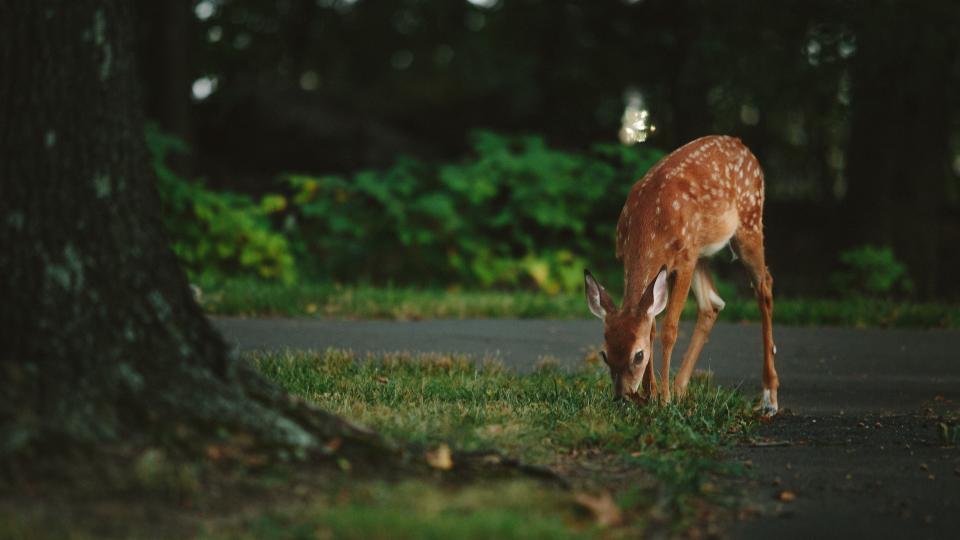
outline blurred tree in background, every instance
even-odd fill
[[[141,5],[139,50],[149,116],[193,147],[192,159],[170,165],[185,175],[206,177],[208,186],[261,196],[278,190],[292,196],[290,176],[337,178],[347,192],[369,192],[363,182],[388,183],[413,159],[422,200],[400,199],[408,213],[452,203],[449,215],[436,221],[429,249],[446,250],[463,232],[450,223],[473,218],[437,170],[459,162],[467,175],[476,173],[462,160],[479,158],[472,133],[481,128],[505,135],[536,134],[553,150],[583,157],[595,144],[614,142],[628,90],[641,91],[657,131],[647,143],[666,152],[700,135],[719,132],[740,136],[763,162],[769,184],[766,217],[769,259],[782,292],[817,295],[831,291],[830,274],[841,266],[839,253],[864,244],[888,246],[905,264],[918,296],[960,297],[960,285],[946,277],[960,272],[960,259],[953,248],[960,240],[960,132],[958,128],[960,4],[946,0],[884,1],[508,0],[179,0]],[[489,249],[520,259],[558,252],[565,241],[571,254],[615,270],[611,237],[605,251],[582,251],[577,239],[533,228],[532,250],[517,250],[515,230]],[[607,199],[591,199],[595,213],[578,226],[612,226],[619,210],[618,186]],[[397,226],[373,217],[379,207],[374,197],[353,201],[359,229],[379,238],[372,228]],[[430,252],[439,276],[454,270],[447,252]],[[383,280],[374,271],[392,267],[373,264],[352,276]],[[318,243],[347,240],[318,238],[326,228],[300,247],[317,253]],[[322,262],[307,265],[322,277],[341,277]],[[506,186],[503,196],[522,205],[523,196]],[[412,273],[391,274],[394,281],[417,281]],[[305,211],[293,208],[274,216],[279,227],[283,216]],[[637,177],[617,178],[625,190]],[[596,180],[583,175],[583,187]],[[527,181],[550,183],[545,176]],[[359,171],[382,171],[373,177]]]

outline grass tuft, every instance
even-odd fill
[[[292,393],[315,402],[319,406],[365,424],[398,441],[429,447],[447,444],[461,451],[496,449],[534,464],[548,467],[570,479],[577,492],[610,492],[625,517],[614,536],[638,534],[657,526],[675,532],[703,526],[704,506],[733,504],[731,495],[716,487],[733,471],[721,461],[725,450],[754,426],[755,418],[750,405],[737,391],[713,384],[709,376],[696,375],[685,398],[674,404],[639,406],[611,401],[609,376],[599,366],[587,365],[575,373],[558,370],[549,364],[531,374],[516,374],[495,363],[475,364],[465,357],[454,355],[394,355],[359,358],[346,351],[330,350],[322,353],[300,352],[260,353],[251,357],[260,371]],[[573,494],[536,484],[500,484],[459,487],[383,485],[347,491],[350,502],[310,511],[307,516],[265,517],[269,526],[307,521],[330,532],[333,537],[495,537],[515,538],[566,537],[572,534],[592,536],[599,531],[593,520],[576,511]],[[519,490],[523,503],[511,503],[510,490]],[[371,524],[379,521],[391,524],[385,531]],[[463,501],[486,501],[470,505]],[[411,497],[405,490],[418,491]]]

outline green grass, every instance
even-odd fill
[[[738,501],[727,480],[743,471],[723,460],[727,448],[749,433],[757,419],[751,405],[736,390],[715,385],[706,374],[694,377],[687,397],[670,405],[613,403],[606,369],[586,362],[578,372],[561,371],[548,366],[529,374],[517,374],[495,363],[474,363],[463,357],[447,355],[397,355],[357,358],[346,351],[261,353],[250,358],[261,372],[291,393],[374,429],[412,450],[411,459],[431,463],[428,454],[444,447],[453,449],[452,460],[460,459],[458,451],[493,450],[554,471],[571,487],[517,475],[445,472],[434,459],[428,475],[367,470],[344,455],[335,468],[296,463],[265,470],[242,469],[220,477],[214,462],[202,464],[190,490],[170,490],[154,481],[144,482],[141,490],[99,491],[93,486],[77,494],[0,506],[0,538],[196,537],[213,539],[388,538],[502,538],[506,539],[631,538],[650,536],[717,535],[724,519],[733,516]]]
[[[290,286],[279,284],[243,280],[230,281],[205,289],[201,304],[212,314],[254,316],[309,316],[333,318],[362,319],[368,318],[405,320],[431,318],[491,318],[504,317],[527,318],[571,318],[583,315],[584,305],[582,298],[571,295],[548,295],[534,292],[470,291],[359,286],[341,286],[305,283]]]
[[[358,286],[341,286],[305,283],[294,285],[271,284],[254,281],[229,281],[205,287],[201,302],[209,313],[222,315],[312,317],[356,319],[397,319],[534,318],[573,319],[591,317],[581,294],[563,294],[551,295],[530,291],[477,291]],[[779,324],[802,325],[829,325],[863,327],[903,327],[960,328],[960,305],[904,302],[862,298],[838,299],[794,299],[777,297],[775,301],[775,322]],[[728,296],[726,308],[720,314],[721,321],[759,321],[759,311],[753,298]],[[688,320],[695,318],[695,306],[689,301],[683,317]]]
[[[662,455],[662,449],[714,450],[725,441],[727,430],[741,430],[748,415],[746,403],[733,390],[713,385],[701,377],[692,383],[690,398],[677,405],[640,407],[613,402],[607,369],[588,365],[575,374],[547,367],[530,374],[518,374],[493,361],[476,365],[464,357],[445,355],[396,355],[371,357],[359,363],[352,353],[333,350],[322,353],[299,352],[261,353],[253,357],[259,370],[291,393],[313,401],[321,407],[368,425],[387,436],[421,445],[433,445],[452,440],[464,451],[495,447],[530,461],[543,462],[578,448],[599,446],[607,450]]]
[[[377,430],[389,438],[428,449],[448,445],[456,450],[497,450],[530,463],[551,468],[572,482],[572,492],[528,481],[500,481],[452,487],[418,482],[365,484],[347,490],[345,496],[291,512],[261,516],[245,525],[257,537],[291,538],[291,529],[327,530],[334,538],[487,538],[562,538],[574,536],[631,537],[657,528],[672,533],[715,525],[704,519],[704,507],[730,507],[735,499],[718,487],[733,470],[722,461],[723,451],[751,429],[755,418],[750,404],[734,390],[715,386],[707,376],[696,376],[685,399],[670,405],[651,404],[643,407],[611,401],[610,381],[605,369],[591,364],[574,374],[546,367],[531,374],[517,374],[494,363],[473,364],[465,358],[446,355],[372,357],[361,361],[342,350],[322,353],[293,352],[261,354],[253,358],[260,371],[292,393]],[[623,522],[613,529],[603,530],[573,502],[576,494],[611,492]],[[274,536],[261,532],[261,527],[278,533]]]
[[[315,497],[307,504],[275,510],[245,521],[239,526],[209,528],[205,537],[213,539],[232,538],[264,539],[323,538],[350,539],[475,539],[504,538],[527,539],[561,539],[583,537],[580,532],[568,526],[561,517],[568,513],[568,502],[560,492],[547,490],[532,482],[515,480],[453,488],[413,481],[390,484],[381,482],[366,482],[344,488],[334,497]],[[581,531],[587,531],[591,525],[582,525]]]

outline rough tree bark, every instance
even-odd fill
[[[80,449],[96,450],[106,443],[153,444],[171,439],[200,441],[217,432],[240,433],[266,447],[320,453],[331,438],[340,437],[342,452],[369,451],[381,456],[396,453],[375,435],[292,398],[259,377],[248,364],[233,357],[193,300],[186,279],[167,246],[158,217],[158,201],[143,142],[143,122],[131,47],[130,3],[118,0],[3,0],[0,4],[0,267],[3,277],[0,287],[0,457]]]

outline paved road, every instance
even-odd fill
[[[960,412],[960,332],[946,331],[779,327],[775,328],[781,384],[780,400],[785,412],[759,430],[762,439],[777,446],[736,448],[732,457],[753,467],[754,479],[742,483],[755,517],[736,524],[733,536],[748,538],[862,537],[956,538],[960,533],[960,450],[941,446],[936,433],[943,416]],[[602,342],[602,324],[598,321],[493,320],[396,322],[384,321],[251,320],[219,318],[214,321],[228,339],[242,350],[286,348],[348,348],[358,352],[419,351],[468,353],[478,359],[494,356],[516,370],[528,371],[546,356],[569,368],[580,364],[588,350]],[[758,324],[717,324],[697,366],[712,371],[720,384],[740,385],[747,394],[759,393],[761,340]],[[691,327],[683,325],[678,350],[685,348]],[[776,500],[784,490],[797,496],[791,503]]]
[[[781,405],[803,413],[867,411],[879,414],[917,410],[926,401],[939,394],[960,401],[960,332],[938,331],[776,327],[775,336],[778,349],[777,367],[781,380]],[[245,350],[286,348],[301,349],[349,348],[359,353],[393,351],[459,352],[479,358],[498,357],[508,366],[523,371],[532,369],[542,358],[550,357],[567,367],[579,365],[590,348],[602,344],[602,325],[599,320],[571,321],[506,320],[437,321],[400,322],[388,321],[334,321],[277,319],[261,320],[218,318],[214,321],[230,342]],[[761,336],[758,324],[717,324],[698,362],[698,369],[713,371],[720,384],[743,384],[744,391],[760,391]],[[677,348],[684,349],[692,326],[683,324]]]

